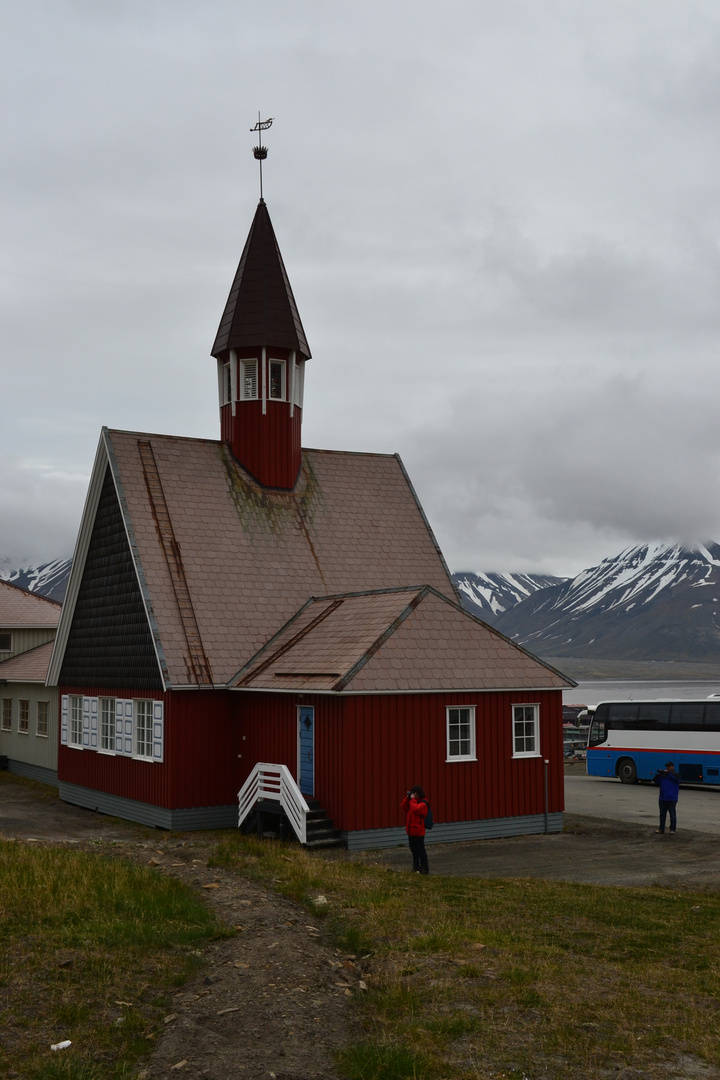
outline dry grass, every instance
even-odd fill
[[[369,991],[359,999],[369,1038],[342,1057],[341,1067],[352,1080],[399,1080],[403,1078],[588,1078],[607,1076],[620,1066],[638,1069],[637,1076],[667,1074],[667,1063],[686,1055],[712,1067],[720,1066],[717,1030],[720,1019],[720,896],[654,889],[629,889],[527,880],[482,880],[396,874],[368,859],[330,860],[311,856],[294,846],[234,837],[218,846],[217,861],[257,878],[326,916],[335,939],[354,954],[370,954]],[[330,904],[317,904],[316,896],[324,895]]]
[[[93,1080],[132,1075],[132,1063],[148,1052],[165,1009],[167,994],[200,963],[199,944],[220,930],[208,912],[179,881],[163,878],[151,869],[67,849],[34,847],[0,840],[0,1001],[1,1013],[0,1075],[46,1080]],[[71,1039],[72,1049],[52,1054],[50,1044]]]

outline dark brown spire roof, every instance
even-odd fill
[[[212,349],[212,355],[220,359],[228,350],[267,346],[297,350],[307,358],[311,355],[265,202],[261,199],[254,217]]]

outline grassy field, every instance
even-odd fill
[[[182,883],[161,877],[153,870],[64,848],[41,849],[0,840],[0,1076],[20,1076],[25,1080],[112,1080],[134,1076],[134,1063],[150,1051],[171,993],[201,961],[200,947],[208,938],[221,932],[211,915]],[[67,1038],[73,1041],[72,1051],[53,1053],[49,1047]]]
[[[337,943],[369,964],[368,991],[359,997],[368,1038],[345,1054],[339,1064],[350,1080],[485,1078],[604,1078],[623,1066],[641,1070],[634,1075],[667,1075],[666,1062],[676,1062],[682,1075],[707,1075],[702,1064],[720,1066],[720,895],[683,893],[656,889],[626,889],[526,880],[477,880],[392,873],[368,860],[324,860],[292,847],[236,836],[218,845],[216,862],[262,881],[325,916]],[[316,904],[318,894],[330,903]]]
[[[256,880],[301,903],[321,917],[338,946],[357,957],[367,989],[357,997],[367,1037],[344,1053],[337,1066],[349,1080],[542,1080],[591,1080],[634,1069],[633,1077],[715,1075],[703,1070],[720,1066],[720,894],[588,886],[527,880],[484,880],[416,876],[392,872],[368,858],[321,858],[296,847],[234,835],[220,840],[210,863]],[[174,990],[202,961],[202,946],[222,931],[189,889],[151,869],[62,848],[44,849],[0,841],[0,1075],[35,1080],[129,1080],[152,1047]],[[50,1044],[72,1038],[72,1052],[52,1054]]]

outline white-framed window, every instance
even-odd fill
[[[6,731],[12,731],[12,699],[8,698],[2,698],[2,707],[1,722],[2,726],[1,730]]]
[[[475,706],[469,706],[457,707],[453,706],[446,709],[447,736],[447,761],[471,761],[476,760],[475,722]]]
[[[100,718],[100,750],[107,752],[115,752],[116,744],[116,698],[100,698],[99,704]]]
[[[18,732],[29,734],[29,724],[30,704],[29,700],[19,699],[18,724]]]
[[[232,402],[232,385],[231,362],[227,361],[222,364],[222,404],[227,404]]]
[[[76,695],[70,695],[69,700],[69,741],[70,745],[82,748],[83,732],[83,700],[82,696]]]
[[[258,363],[257,359],[245,359],[239,361],[240,373],[240,380],[239,397],[243,400],[256,400],[258,397]]]
[[[535,757],[540,756],[539,717],[539,705],[535,704],[512,705],[513,741],[513,757]]]
[[[12,652],[12,633],[8,632],[0,632],[0,653],[5,652]]]
[[[48,737],[48,723],[49,701],[38,701],[36,704],[36,736]]]
[[[153,701],[136,699],[134,703],[135,709],[135,757],[152,759],[153,719]]]
[[[269,392],[268,397],[273,400],[279,400],[284,401],[286,398],[286,365],[284,360],[269,359]]]

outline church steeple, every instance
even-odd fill
[[[221,438],[229,443],[236,458],[263,486],[288,489],[294,486],[300,468],[301,424],[305,362],[311,355],[266,205],[261,197],[254,217],[212,349],[218,365],[221,423]]]

